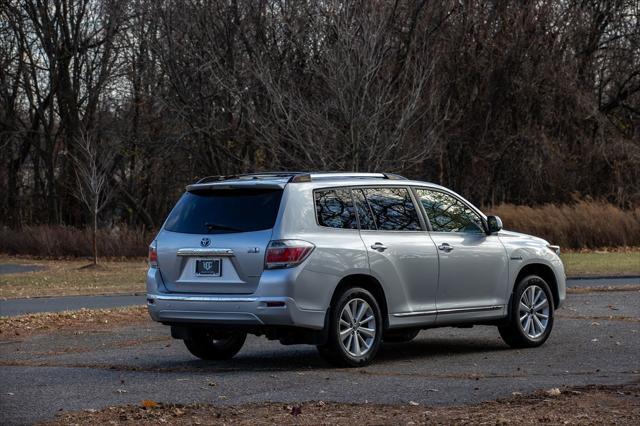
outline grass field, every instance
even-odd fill
[[[613,276],[622,275],[640,275],[640,250],[635,249],[623,251],[608,251],[572,252],[561,253],[561,257],[564,263],[567,276],[609,275]]]
[[[145,292],[145,273],[147,266],[143,259],[123,261],[102,261],[100,269],[82,268],[88,264],[88,260],[45,260],[8,256],[0,256],[0,263],[40,265],[45,268],[39,271],[15,274],[0,275],[0,298],[38,297],[47,296],[111,294]],[[568,276],[601,275],[640,275],[640,250],[602,252],[569,252],[561,254]]]
[[[98,269],[82,268],[90,263],[86,260],[41,260],[4,256],[0,256],[0,263],[39,265],[45,268],[39,271],[15,274],[0,275],[0,298],[11,298],[74,295],[89,295],[144,292],[147,263],[143,259],[124,261],[103,261]]]

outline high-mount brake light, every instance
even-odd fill
[[[298,265],[304,261],[316,246],[306,241],[298,240],[276,240],[270,242],[267,248],[265,256],[265,269],[291,268]]]
[[[148,256],[148,262],[150,267],[153,268],[157,268],[158,266],[157,245],[156,241],[153,241],[149,247]]]

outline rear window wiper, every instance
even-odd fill
[[[209,222],[205,222],[204,224],[207,229],[208,232],[215,230],[233,231],[240,232],[243,230],[241,229],[214,223]]]

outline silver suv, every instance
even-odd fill
[[[182,339],[193,356],[208,360],[232,358],[242,347],[248,334],[262,335],[286,344],[315,344],[325,359],[342,366],[363,366],[374,358],[382,342],[406,342],[414,338],[421,329],[446,326],[495,325],[505,342],[512,347],[537,347],[546,341],[553,327],[554,311],[565,300],[565,275],[558,248],[539,238],[503,230],[499,217],[485,215],[459,195],[441,186],[382,173],[290,173],[280,172],[206,178],[188,186],[150,247],[147,286],[148,310],[154,320],[170,326],[172,337]]]

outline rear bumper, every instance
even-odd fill
[[[149,313],[152,319],[159,322],[172,323],[214,324],[225,325],[283,325],[317,329],[323,329],[325,312],[319,311],[300,310],[294,300],[287,297],[247,297],[227,296],[160,294],[147,294],[147,304]]]
[[[152,319],[158,322],[176,324],[204,324],[233,326],[237,325],[246,326],[291,326],[319,330],[324,328],[325,310],[313,310],[300,308],[295,299],[286,295],[279,295],[274,291],[270,291],[268,295],[257,292],[251,295],[225,294],[170,293],[165,290],[160,272],[155,269],[149,269],[147,276],[147,305],[149,313]]]

